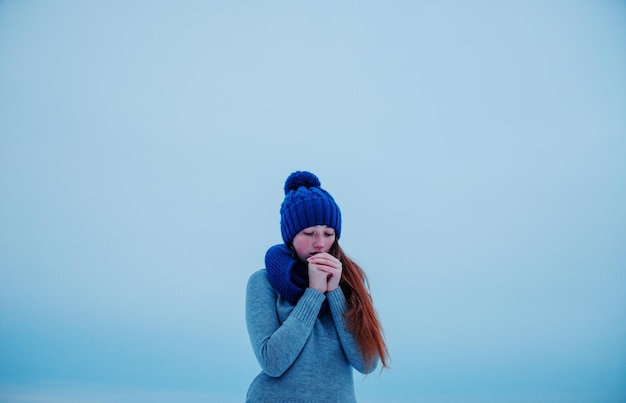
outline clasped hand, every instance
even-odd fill
[[[323,293],[330,292],[336,289],[339,285],[342,272],[342,264],[337,258],[326,252],[322,252],[312,256],[307,259],[308,263],[309,287],[313,288]]]

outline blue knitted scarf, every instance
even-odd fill
[[[279,294],[291,304],[296,305],[298,301],[308,286],[309,282],[307,266],[297,258],[293,256],[292,251],[283,244],[278,244],[269,248],[265,256],[265,263],[269,281]],[[326,311],[328,308],[327,300],[323,302],[322,311]]]

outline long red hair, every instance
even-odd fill
[[[366,367],[369,368],[377,356],[380,358],[383,368],[388,368],[389,353],[383,337],[383,330],[374,306],[369,290],[369,283],[366,275],[359,265],[345,254],[336,240],[330,250],[330,254],[336,257],[342,264],[342,273],[340,285],[347,299],[348,309],[345,315],[348,329],[353,335],[360,348]]]

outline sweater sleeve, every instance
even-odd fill
[[[262,369],[268,376],[279,377],[290,367],[299,355],[310,335],[313,328],[322,304],[326,297],[317,290],[307,288],[286,320],[281,324],[277,314],[276,305],[278,294],[270,284],[265,270],[261,270],[254,273],[248,281],[246,296],[246,323],[251,343],[257,359]]]
[[[347,329],[347,325],[344,316],[347,311],[347,301],[341,287],[339,287],[333,291],[326,294],[327,296],[334,323],[344,352],[351,365],[359,372],[365,374],[373,372],[378,364],[379,358],[375,357],[367,366],[362,356],[358,345],[354,337]]]

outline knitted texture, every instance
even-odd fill
[[[283,297],[292,304],[295,305],[308,286],[308,270],[306,266],[292,255],[291,251],[284,244],[279,244],[268,249],[265,256],[265,263],[267,270],[268,277],[270,282],[279,293]]]
[[[248,389],[246,402],[270,402],[274,403],[297,402],[305,403],[314,402],[356,402],[353,381],[353,368],[362,373],[367,372],[356,341],[347,330],[343,319],[347,305],[344,294],[340,287],[325,295],[314,289],[308,287],[294,306],[283,298],[271,284],[266,270],[260,270],[252,274],[248,282],[246,294],[246,323],[252,347],[262,370],[255,378]],[[319,312],[325,300],[329,305],[329,312]],[[369,367],[369,372],[375,370],[377,361]]]
[[[279,244],[269,248],[265,256],[265,261],[268,278],[272,285],[280,295],[293,305],[295,305],[304,293],[309,284],[308,271],[308,267],[302,262],[294,257],[289,249],[283,244]],[[325,300],[321,309],[324,312],[328,311],[328,304]]]
[[[296,171],[287,178],[284,188],[285,196],[280,210],[281,220],[281,232],[284,243],[289,246],[296,234],[306,228],[317,225],[325,225],[334,229],[336,234],[336,239],[339,239],[341,231],[341,212],[333,198],[326,190],[322,189],[320,181],[314,174],[304,171]]]

